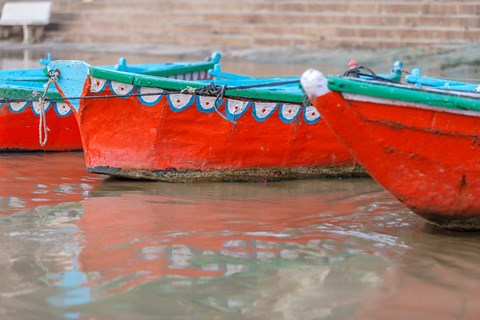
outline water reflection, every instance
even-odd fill
[[[416,232],[408,237],[408,248],[395,264],[388,268],[383,275],[383,282],[380,287],[363,292],[369,299],[360,312],[361,318],[378,319],[478,319],[480,312],[480,306],[478,302],[480,298],[480,272],[478,265],[480,258],[480,233],[446,233],[427,225],[421,232]]]
[[[153,284],[161,292],[182,292],[188,296],[187,289],[206,286],[217,287],[220,292],[197,297],[192,300],[214,309],[248,312],[254,301],[261,298],[258,291],[248,287],[231,294],[223,292],[241,277],[252,286],[272,274],[282,277],[292,273],[300,275],[306,272],[321,277],[331,274],[338,277],[345,264],[355,266],[359,257],[367,257],[365,262],[381,270],[406,247],[399,238],[380,232],[385,228],[401,228],[408,222],[389,218],[389,226],[385,226],[384,206],[395,202],[367,178],[345,182],[337,180],[290,182],[266,185],[258,184],[176,184],[144,183],[116,180],[105,180],[82,205],[84,213],[77,224],[82,234],[83,247],[78,256],[79,270],[87,276],[90,291],[84,296],[95,300],[116,297],[122,292],[129,292],[133,289],[144,291],[145,284]],[[378,283],[380,274],[371,270],[357,270],[353,277],[365,278]],[[368,220],[374,221],[366,230],[364,225]],[[377,197],[388,202],[371,201]],[[85,286],[83,282],[74,291]]]
[[[29,154],[11,153],[0,154],[0,215],[49,206],[61,203],[76,202],[83,200],[94,186],[100,183],[102,177],[86,173],[83,153],[33,153]]]
[[[61,171],[62,163],[70,163],[71,192],[50,192],[40,195],[50,202],[46,205],[20,208],[0,217],[0,268],[3,276],[0,280],[0,316],[7,317],[12,314],[50,318],[149,318],[162,314],[165,318],[232,319],[335,319],[356,318],[360,319],[409,318],[440,319],[459,315],[459,319],[468,319],[477,314],[479,275],[477,266],[480,255],[479,236],[475,234],[462,235],[431,232],[424,223],[369,179],[296,181],[267,184],[166,184],[109,179],[102,181],[85,173],[76,156],[32,155],[2,157],[0,163],[13,172],[5,181],[21,176],[11,194],[23,199],[25,194],[38,195],[35,179],[42,179],[48,190],[66,190],[58,187],[65,177]],[[37,173],[44,172],[42,178],[22,171],[28,161]],[[78,188],[87,179],[88,189]]]
[[[107,181],[83,204],[84,214],[77,225],[83,232],[85,244],[79,259],[85,272],[100,272],[105,279],[116,280],[116,286],[112,288],[110,282],[107,291],[120,291],[152,278],[165,277],[184,277],[193,278],[230,276],[237,273],[248,272],[250,264],[268,260],[273,264],[286,260],[302,264],[322,262],[329,263],[329,255],[320,253],[331,243],[343,243],[346,235],[341,232],[329,232],[321,237],[322,229],[340,230],[345,216],[351,214],[354,208],[338,200],[348,191],[361,187],[361,181],[346,185],[339,185],[334,182],[320,184],[311,182],[280,184],[266,187],[260,184],[158,184],[154,183],[134,184],[116,181]]]

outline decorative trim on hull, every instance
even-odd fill
[[[26,102],[18,102],[0,103],[0,108],[5,107],[11,112],[15,114],[26,112],[29,110],[36,116],[39,117],[40,113],[39,101],[28,101]],[[44,111],[46,112],[53,107],[57,116],[60,117],[64,117],[68,116],[73,113],[66,103],[60,102],[49,102],[45,107]]]
[[[40,145],[39,136],[39,117],[40,111],[38,101],[32,102],[23,103],[24,107],[21,110],[16,112],[11,110],[7,103],[0,105],[0,121],[2,127],[0,131],[0,151],[4,152],[57,151],[75,151],[82,150],[82,144],[78,126],[75,116],[69,107],[64,103],[49,103],[44,113],[46,118],[49,131],[47,143],[43,146]]]
[[[103,167],[87,167],[88,172],[93,173],[110,175],[123,178],[151,180],[167,182],[243,182],[276,181],[315,178],[339,178],[366,177],[368,176],[361,166],[357,164],[351,164],[342,166],[324,166],[306,167],[284,168],[265,168],[243,169],[215,170],[209,170],[205,171],[199,170],[178,170],[174,169],[160,170],[151,170],[133,169],[129,170],[102,166]]]
[[[183,111],[189,108],[196,102],[197,109],[204,113],[214,112],[217,103],[217,106],[225,103],[226,117],[231,120],[237,120],[247,113],[251,113],[257,122],[262,122],[266,120],[276,113],[279,118],[285,123],[293,123],[301,114],[306,124],[315,124],[321,119],[321,115],[314,106],[310,106],[303,108],[300,104],[264,101],[241,100],[232,98],[217,99],[216,97],[196,95],[174,92],[170,92],[158,88],[127,85],[109,80],[98,79],[94,77],[90,77],[90,85],[89,90],[93,97],[98,94],[100,99],[107,89],[108,94],[112,93],[120,97],[125,98],[135,96],[142,105],[149,107],[156,107],[165,95],[172,111],[177,112]]]

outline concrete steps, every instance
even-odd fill
[[[88,2],[77,0],[53,0],[52,24],[46,28],[46,40],[70,42],[155,43],[220,47],[277,46],[301,46],[309,48],[335,47],[340,46],[373,48],[390,47],[459,45],[480,40],[480,2],[464,0],[379,0],[296,0],[172,0],[95,0]]]

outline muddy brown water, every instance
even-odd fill
[[[369,178],[291,181],[272,183],[225,183],[175,184],[121,180],[85,173],[83,153],[12,153],[0,155],[0,319],[436,319],[479,319],[480,312],[480,234],[442,232],[426,224]],[[235,71],[267,74],[273,66],[246,62],[232,65]],[[294,73],[305,66],[285,66],[281,73]]]

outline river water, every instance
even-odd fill
[[[443,232],[432,227],[416,216],[369,178],[333,180],[312,180],[269,183],[231,183],[175,184],[121,180],[85,173],[83,153],[12,153],[0,155],[0,319],[318,319],[480,319],[480,234]],[[254,64],[246,69],[259,70]]]

